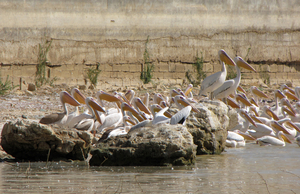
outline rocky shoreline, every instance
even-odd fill
[[[142,128],[145,130],[135,134],[109,139],[100,144],[92,145],[93,139],[92,134],[76,130],[67,130],[53,126],[43,126],[37,122],[41,117],[52,112],[58,111],[61,107],[59,100],[59,91],[72,89],[64,85],[59,87],[55,87],[45,86],[32,92],[16,90],[5,96],[1,97],[2,110],[0,116],[2,118],[1,129],[3,128],[1,142],[3,149],[2,153],[0,157],[2,161],[22,161],[26,160],[33,161],[62,160],[84,160],[88,157],[88,153],[94,155],[90,161],[90,165],[188,165],[194,163],[196,155],[205,154],[219,154],[223,152],[225,148],[225,142],[227,134],[227,128],[237,122],[236,112],[229,108],[222,101],[209,101],[195,104],[200,113],[192,113],[187,120],[186,126],[179,125],[173,126],[160,126],[150,129]],[[179,137],[181,144],[171,144],[164,136],[167,134],[174,139]],[[87,89],[83,91],[86,95],[93,96],[97,91]],[[154,145],[161,151],[153,152],[145,151]],[[124,160],[114,157],[119,154],[131,160]],[[170,134],[169,131],[180,131],[179,134],[174,133]],[[155,142],[152,138],[161,139]],[[37,134],[43,130],[48,132]],[[49,137],[43,137],[48,133]],[[31,143],[28,137],[32,138]],[[182,144],[189,145],[186,147]],[[188,136],[188,140],[184,138]],[[27,154],[26,151],[31,150]]]

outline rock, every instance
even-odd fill
[[[196,114],[192,114],[188,117],[186,125],[188,130],[192,135],[194,140],[194,144],[198,145],[197,150],[197,155],[206,154],[219,154],[224,151],[227,134],[227,129],[229,125],[228,109],[227,105],[220,101],[206,101],[202,103],[196,104],[196,108],[200,109],[200,113]]]
[[[286,84],[288,87],[293,87],[293,85],[291,81],[287,81]]]
[[[28,86],[28,91],[35,91],[36,89],[36,85],[32,83],[29,83]]]
[[[95,89],[95,86],[92,84],[87,88],[93,90]]]
[[[189,165],[195,163],[196,147],[193,142],[193,138],[184,126],[180,125],[175,125],[161,124],[154,127],[143,127],[138,129],[134,132],[126,136],[120,137],[110,138],[101,143],[97,144],[96,148],[91,150],[92,157],[89,162],[91,166],[98,166],[102,165],[107,166],[120,166],[143,165],[141,166],[150,165],[158,166],[165,165]]]
[[[2,139],[1,144],[3,149],[9,154],[16,158],[16,160],[43,161],[47,161],[48,154],[50,149],[49,160],[66,160],[70,159],[75,160],[83,160],[86,158],[91,146],[92,136],[89,132],[79,131],[75,129],[68,130],[59,128],[55,126],[49,126],[37,123],[33,121],[27,120],[20,120],[16,121],[10,121],[5,124],[2,131]]]

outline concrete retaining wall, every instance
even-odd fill
[[[205,61],[204,69],[208,75],[221,69],[218,61],[217,52],[222,48],[232,57],[238,55],[248,60],[256,69],[265,71],[265,73],[251,73],[247,71],[243,71],[243,82],[258,82],[269,77],[271,83],[281,83],[289,80],[296,85],[300,84],[299,74],[300,66],[300,19],[300,2],[289,0],[282,2],[271,0],[240,1],[236,0],[218,0],[210,1],[198,0],[183,1],[177,0],[155,1],[122,0],[108,1],[76,1],[18,0],[10,1],[6,0],[0,2],[0,52],[1,76],[10,75],[11,80],[17,84],[21,78],[27,82],[34,82],[37,60],[39,52],[39,44],[44,45],[46,40],[51,41],[51,46],[47,56],[50,63],[46,72],[52,78],[60,78],[55,83],[66,83],[70,85],[87,84],[86,69],[99,63],[102,71],[99,78],[98,88],[121,87],[130,86],[135,87],[141,85],[140,74],[144,60],[143,56],[148,35],[149,39],[147,46],[151,61],[155,64],[154,81],[165,83],[183,83],[186,70],[193,70],[192,65],[197,55],[202,53]]]

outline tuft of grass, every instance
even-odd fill
[[[98,81],[98,77],[101,72],[101,70],[99,70],[100,63],[97,63],[96,68],[92,68],[92,67],[87,69],[87,76],[91,83],[95,86],[96,86]]]
[[[35,83],[37,87],[39,87],[45,84],[48,84],[53,85],[54,81],[58,80],[57,76],[52,79],[50,79],[50,73],[47,78],[46,73],[46,67],[48,64],[52,64],[47,60],[47,55],[51,46],[52,40],[50,41],[46,40],[44,45],[39,44],[38,63],[36,69],[37,69],[35,79]]]
[[[9,81],[9,75],[7,75],[5,82],[2,82],[1,76],[0,79],[0,95],[3,95],[10,90],[11,90],[16,87],[18,86],[12,86],[11,81]]]
[[[201,53],[201,57],[200,59],[197,52],[197,55],[195,59],[195,63],[192,64],[194,68],[196,71],[196,79],[193,78],[193,76],[189,70],[187,71],[185,75],[188,81],[192,84],[194,85],[192,86],[196,86],[200,85],[201,81],[206,78],[206,74],[203,70],[203,68],[204,62],[202,52]]]
[[[155,65],[150,62],[150,55],[148,51],[147,45],[149,41],[149,37],[148,35],[147,40],[145,44],[145,50],[143,55],[144,57],[144,63],[143,70],[141,72],[140,79],[142,80],[144,84],[146,84],[150,82],[153,76],[154,66]]]

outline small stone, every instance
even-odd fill
[[[94,85],[90,85],[88,89],[94,90],[95,89]]]
[[[22,118],[27,119],[27,116],[26,115],[22,115]]]
[[[36,89],[36,85],[32,83],[29,83],[28,86],[28,91],[35,91]]]
[[[285,84],[289,87],[293,87],[293,85],[291,81],[289,81]]]
[[[79,90],[85,90],[86,89],[86,85],[79,85],[78,89],[79,87]]]

